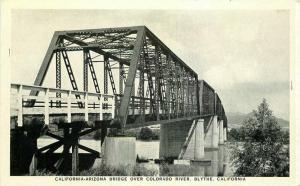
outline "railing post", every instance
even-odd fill
[[[71,92],[69,89],[68,93],[67,102],[67,122],[70,123],[71,123]]]
[[[103,120],[103,112],[102,114],[103,110],[102,101],[102,97],[100,94],[99,100],[99,104],[100,112],[99,110],[100,121]]]
[[[85,108],[84,106],[85,110],[85,120],[87,123],[88,119],[88,94],[89,93],[85,92],[85,97],[84,95],[85,101]]]
[[[172,102],[168,101],[168,118],[170,121],[171,117],[171,103]]]
[[[115,94],[112,98],[112,109],[111,107],[112,111],[112,120],[114,118],[115,114]]]
[[[21,127],[23,124],[23,104],[22,91],[23,93],[22,89],[23,89],[22,85],[19,85],[18,90],[18,115],[17,122],[17,126]]]
[[[44,112],[45,120],[44,118],[45,125],[49,125],[49,90],[48,87],[45,91],[45,95],[44,99],[45,105],[44,103],[45,109],[44,107],[45,114]]]

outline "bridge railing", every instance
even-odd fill
[[[197,105],[192,103],[178,103],[175,101],[163,101],[161,100],[157,103],[159,103],[159,109],[155,112],[154,113],[151,106],[151,102],[155,102],[155,99],[145,98],[146,97],[131,96],[131,98],[128,107],[128,115],[127,124],[130,124],[138,122],[143,122],[147,121],[147,122],[163,120],[174,119],[182,117],[188,117],[197,115]],[[118,116],[119,109],[121,104],[121,100],[123,96],[124,95],[116,94],[116,113]]]
[[[67,115],[67,122],[70,123],[71,122],[72,114],[83,114],[85,122],[89,120],[89,114],[95,114],[99,115],[99,120],[103,120],[103,114],[111,114],[111,118],[114,118],[115,114],[115,95],[107,95],[95,93],[62,89],[42,87],[38,86],[18,84],[11,84],[11,116],[17,116],[17,122],[18,126],[23,126],[23,116],[28,115],[43,115],[45,124],[48,125],[50,121],[49,116],[53,114]],[[29,96],[30,91],[36,91],[38,92],[37,96]]]

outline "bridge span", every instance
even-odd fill
[[[135,151],[131,140],[123,136],[124,130],[152,125],[160,124],[160,159],[171,158],[175,159],[204,160],[204,148],[216,148],[226,140],[227,132],[227,120],[224,108],[218,95],[206,81],[198,79],[198,74],[192,69],[175,54],[145,26],[95,29],[82,30],[56,31],[54,34],[33,85],[11,84],[11,135],[14,140],[11,146],[12,156],[18,156],[20,138],[26,138],[26,143],[32,144],[30,150],[25,150],[32,161],[27,162],[32,175],[38,167],[38,158],[44,154],[50,154],[63,145],[63,152],[51,167],[58,170],[66,164],[70,149],[72,149],[72,174],[76,175],[78,171],[78,148],[100,157],[108,164],[115,165],[135,162]],[[103,152],[99,152],[79,144],[80,137],[95,131],[101,128],[101,141]],[[35,141],[42,135],[46,135],[59,141],[38,149]],[[43,85],[46,76],[53,78],[55,85]],[[56,75],[48,74],[50,64],[54,64]],[[75,75],[74,66],[82,68],[82,76]],[[67,86],[62,84],[65,73],[71,83]],[[53,126],[62,131],[59,135],[53,131]],[[11,166],[16,167],[21,161],[11,162]],[[82,87],[77,83],[81,77]],[[66,72],[62,74],[63,66]],[[120,149],[114,151],[110,149]]]

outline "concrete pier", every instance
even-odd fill
[[[222,145],[224,144],[224,133],[223,120],[220,120],[219,123],[219,144]]]
[[[136,151],[135,146],[136,138],[134,137],[106,137],[103,143],[101,148],[102,156],[102,163],[106,164],[106,165],[114,167],[125,166],[134,166],[136,162]]]
[[[195,120],[195,129],[194,129],[192,134],[189,135],[191,135],[189,143],[187,145],[185,153],[183,155],[183,159],[188,160],[202,160],[204,157],[204,120],[202,119],[198,119],[200,120]],[[189,136],[185,137],[188,138],[188,137]],[[192,125],[191,127],[193,127]],[[184,148],[183,146],[182,148]]]
[[[218,148],[219,139],[219,135],[218,122],[217,116],[214,116],[212,126],[212,142],[211,147],[214,148]]]
[[[223,131],[224,142],[227,141],[227,128],[225,127],[224,126]]]
[[[206,134],[205,135],[205,147],[208,148],[218,148],[219,138],[219,132],[218,125],[217,116],[213,116],[210,120],[212,122],[208,124],[208,128],[209,127]]]
[[[205,154],[204,153],[204,147],[205,143],[204,142],[204,121],[203,119],[199,119],[197,122],[197,125],[194,131],[195,138],[194,153],[194,160],[199,160],[203,159]]]
[[[168,158],[172,158],[177,159],[178,156],[189,132],[191,126],[193,121],[190,121],[186,120],[188,121],[183,121],[166,124],[161,124],[160,131],[160,139],[159,158],[161,159]]]

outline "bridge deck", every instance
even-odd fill
[[[79,121],[85,122],[87,127],[90,126],[94,126],[95,122],[99,121],[115,119],[118,112],[120,101],[117,96],[86,92],[43,87],[37,86],[15,84],[11,84],[11,106],[10,111],[11,113],[12,125],[20,126],[27,125],[34,119],[38,119],[42,121],[47,125],[51,123],[63,122],[68,123]],[[184,120],[189,120],[201,117],[197,115],[188,115],[176,114],[178,115],[164,113],[164,110],[159,109],[159,116],[152,116],[150,108],[150,104],[146,104],[145,109],[145,121],[141,120],[141,112],[137,104],[139,104],[137,99],[135,99],[130,106],[128,113],[127,123],[126,128],[131,128],[177,121]],[[31,90],[39,91],[38,96],[32,96],[28,95]],[[60,97],[56,97],[56,93],[60,93]],[[76,99],[75,95],[83,96]]]

